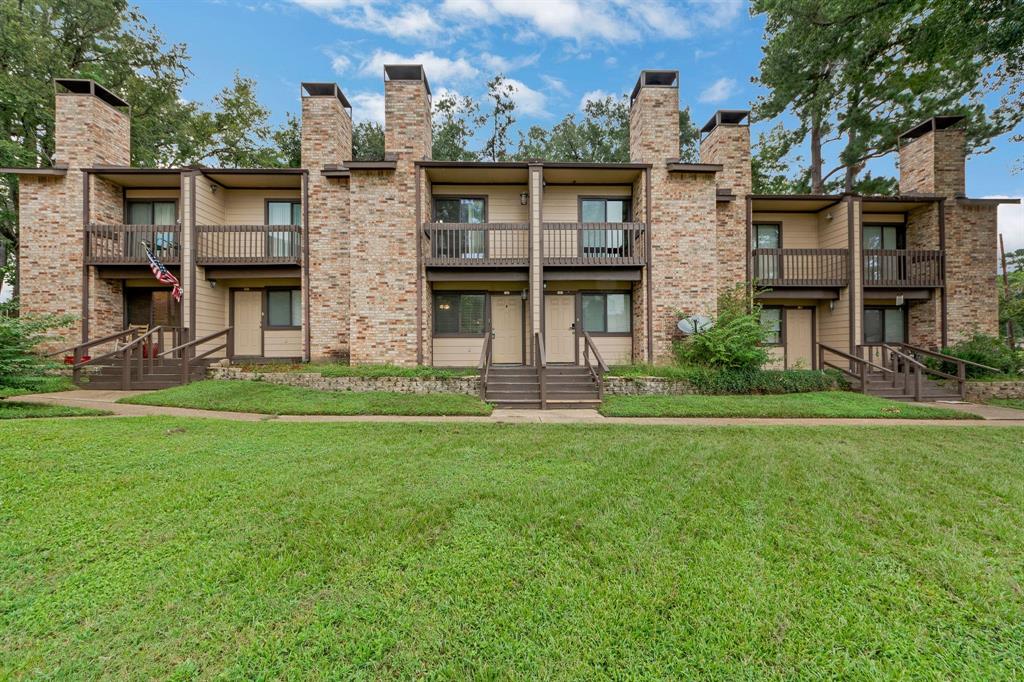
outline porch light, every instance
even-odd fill
[[[527,205],[529,196],[528,192],[524,191],[520,193],[520,199],[521,205]]]
[[[442,310],[449,310],[450,308],[450,304],[446,303],[443,303],[439,304],[439,309]]]

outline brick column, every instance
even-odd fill
[[[719,111],[703,128],[705,134],[700,143],[700,159],[701,163],[722,164],[723,170],[716,176],[716,190],[730,192],[735,198],[731,201],[716,202],[716,230],[719,288],[723,290],[729,289],[746,279],[746,262],[748,246],[746,232],[746,198],[752,190],[751,151],[749,126],[743,122],[748,115],[748,111]]]

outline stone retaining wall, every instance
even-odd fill
[[[997,382],[969,381],[966,385],[966,400],[973,402],[983,402],[993,398],[1012,399],[1024,399],[1024,381],[1003,381]]]
[[[381,377],[323,376],[319,373],[277,372],[253,372],[231,367],[211,367],[208,373],[209,378],[224,380],[261,381],[276,384],[294,386],[326,391],[345,391],[360,392],[379,391],[420,394],[437,393],[479,395],[479,377],[471,376],[439,379],[410,377]]]
[[[695,389],[689,381],[657,377],[631,377],[605,376],[603,379],[605,395],[637,396],[642,395],[682,395],[697,394]]]

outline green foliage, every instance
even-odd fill
[[[840,373],[831,371],[826,372],[809,370],[717,369],[705,367],[670,365],[649,365],[639,364],[611,368],[610,375],[625,377],[657,377],[686,382],[699,394],[712,395],[778,394],[829,391],[847,387],[847,383]]]
[[[768,354],[763,345],[768,332],[760,321],[760,307],[750,295],[746,284],[741,284],[719,295],[717,314],[711,328],[674,343],[674,353],[679,364],[701,366],[719,369],[757,370],[768,361]]]
[[[35,377],[56,366],[55,362],[38,356],[34,350],[41,344],[61,337],[52,331],[69,325],[73,318],[69,316],[39,315],[15,315],[16,302],[13,301],[0,305],[0,386],[16,387],[28,377]]]
[[[1007,263],[1010,270],[1007,274],[1007,287],[1003,282],[1001,276],[997,286],[999,297],[999,315],[1001,330],[1005,332],[1007,328],[1007,323],[1012,323],[1014,330],[1014,336],[1017,341],[1024,339],[1024,266],[1024,250],[1019,250],[1012,254],[1007,254]]]
[[[301,167],[301,122],[300,118],[290,113],[286,113],[286,123],[272,133],[273,144],[277,153],[274,162],[281,167],[290,167],[294,168]]]
[[[372,121],[362,121],[355,124],[352,131],[353,159],[362,161],[383,160],[385,151],[384,146],[384,129],[379,123]]]
[[[991,367],[1006,375],[1019,375],[1024,368],[1024,354],[1010,349],[1005,340],[996,337],[983,334],[975,333],[972,337],[941,350],[945,354]],[[983,377],[993,372],[968,365],[966,371],[968,378]],[[941,363],[940,368],[947,373],[956,374],[956,366],[952,363]]]
[[[516,91],[514,85],[508,82],[502,74],[498,74],[488,82],[486,97],[492,102],[490,111],[482,113],[476,116],[475,123],[478,127],[490,129],[489,135],[480,154],[481,159],[492,161],[507,160],[509,156],[509,148],[511,141],[511,129],[515,121],[515,103],[513,97]]]
[[[479,155],[469,149],[469,144],[476,131],[476,118],[479,112],[479,105],[470,97],[458,97],[451,93],[444,93],[434,103],[432,122],[433,129],[432,158],[436,160],[461,161],[478,161]]]
[[[110,411],[59,405],[55,405],[36,403],[25,403],[0,400],[0,420],[35,418],[96,416],[110,415]]]

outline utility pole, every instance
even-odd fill
[[[1006,254],[1003,235],[999,233],[999,239],[1004,290],[1004,300],[1009,301],[1011,292],[1010,289],[1008,276]],[[1007,334],[1009,346],[1012,351],[1016,349],[1014,324],[1012,319],[1007,319]]]

